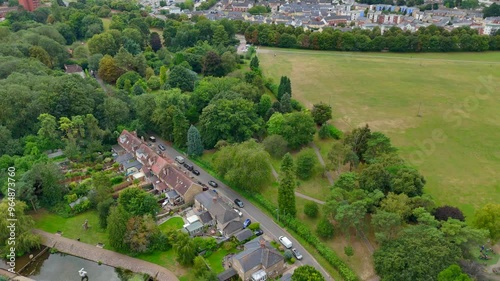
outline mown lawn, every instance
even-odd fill
[[[97,243],[101,243],[105,244],[104,249],[111,249],[106,231],[99,227],[99,224],[97,211],[90,211],[68,218],[67,219],[42,209],[32,214],[35,221],[35,228],[41,229],[50,233],[55,233],[58,231],[62,231],[62,236],[72,239],[80,238],[80,241],[89,244],[96,245]],[[83,229],[83,223],[87,220],[90,227],[86,230]]]
[[[403,158],[420,170],[427,180],[425,191],[433,195],[439,204],[450,204],[461,208],[470,220],[475,210],[487,203],[500,201],[500,153],[497,148],[500,137],[498,110],[500,103],[498,93],[500,85],[500,52],[476,53],[413,54],[376,53],[351,53],[261,48],[258,55],[264,75],[278,82],[282,75],[290,76],[292,83],[292,97],[300,101],[310,109],[314,103],[323,102],[332,105],[334,114],[334,125],[345,131],[367,124],[375,131],[381,131],[389,136]],[[328,141],[316,141],[324,157],[328,152]]]
[[[218,274],[224,271],[225,270],[222,264],[223,258],[227,255],[231,253],[234,253],[239,252],[235,249],[227,250],[220,248],[215,252],[210,255],[210,256],[206,258],[206,260],[212,270],[213,271]]]
[[[184,222],[182,218],[180,217],[173,217],[171,218],[159,225],[160,230],[163,232],[167,232],[171,230],[177,230],[182,228],[184,224]]]

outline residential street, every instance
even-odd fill
[[[166,150],[162,152],[173,159],[177,156],[181,155],[186,158],[186,162],[191,164],[201,173],[200,176],[194,176],[197,180],[207,184],[209,180],[215,180],[220,186],[216,189],[219,194],[227,197],[231,203],[236,198],[241,199],[244,203],[245,207],[240,209],[244,214],[243,218],[250,218],[252,222],[259,222],[262,230],[263,230],[265,235],[277,241],[279,236],[287,236],[292,242],[294,247],[298,249],[302,253],[303,257],[302,261],[297,261],[297,265],[307,264],[313,266],[322,272],[326,280],[334,280],[319,264],[314,257],[303,248],[292,235],[291,235],[279,226],[270,218],[256,207],[244,198],[238,195],[236,192],[229,188],[221,182],[213,177],[190,160],[184,155],[178,152],[167,143],[161,140],[159,136],[155,135],[157,141],[154,143],[157,148],[159,144],[165,145]]]

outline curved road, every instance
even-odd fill
[[[247,200],[202,169],[194,163],[187,159],[187,162],[193,165],[201,174],[198,176],[194,176],[196,180],[206,183],[210,180],[216,181],[219,185],[217,189],[218,193],[228,198],[231,203],[237,198],[241,199],[244,203],[245,207],[240,209],[244,214],[243,219],[250,218],[252,222],[259,222],[262,230],[263,230],[265,235],[277,241],[279,236],[287,236],[292,242],[294,247],[298,249],[303,254],[303,259],[295,263],[299,266],[305,264],[313,266],[321,272],[326,280],[334,280],[321,266],[312,255],[293,238],[292,235],[283,229],[273,221],[273,219],[269,217]],[[156,147],[160,144],[165,145],[166,149],[163,154],[173,159],[177,156],[181,155],[186,158],[182,153],[178,152],[166,142],[162,141],[159,136],[155,135],[157,141],[154,143]]]

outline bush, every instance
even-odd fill
[[[224,250],[228,251],[234,248],[235,248],[235,243],[233,242],[225,242],[222,246]]]
[[[304,207],[304,214],[311,218],[316,218],[319,212],[318,204],[314,202],[307,202]]]
[[[320,237],[328,239],[333,237],[334,233],[334,229],[333,226],[327,217],[323,217],[317,226],[316,232]]]
[[[301,110],[305,108],[300,103],[300,102],[294,99],[291,99],[291,105],[294,110],[299,111],[303,111]]]
[[[123,182],[124,180],[123,176],[115,176],[117,177],[113,177],[111,180],[111,184],[114,185],[118,184]]]
[[[69,195],[65,195],[64,197],[66,201],[68,204],[73,202],[77,200],[78,198],[79,197],[75,194],[67,194]]]
[[[247,227],[251,230],[254,231],[258,229],[260,229],[260,223],[256,222],[252,223]]]
[[[266,137],[262,143],[264,147],[264,148],[273,158],[280,159],[285,155],[288,149],[288,144],[286,140],[280,135],[274,135]]]
[[[354,251],[352,247],[352,246],[349,245],[344,247],[344,252],[346,256],[350,257],[354,255]]]
[[[299,179],[306,180],[312,177],[315,167],[318,161],[315,152],[311,149],[305,149],[303,150],[302,150],[297,159],[296,174]]]
[[[286,262],[287,261],[288,261],[292,259],[293,258],[293,254],[291,250],[285,250],[284,255],[283,253]]]
[[[342,131],[341,131],[332,125],[326,123],[322,125],[319,131],[319,137],[322,139],[332,138],[337,140],[341,138],[343,134]]]
[[[296,260],[293,256],[289,261],[290,264],[294,264],[296,261]]]
[[[86,199],[88,200],[84,200],[78,204],[73,207],[73,212],[74,214],[78,214],[83,212],[91,208],[91,204],[90,200]]]

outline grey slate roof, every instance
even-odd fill
[[[230,236],[237,231],[242,229],[243,227],[243,223],[239,221],[230,221],[224,228],[223,230],[227,236]],[[233,213],[235,213],[234,211]]]
[[[223,281],[230,280],[230,278],[237,275],[237,273],[235,269],[231,267],[218,275],[218,279],[219,281]]]
[[[245,229],[240,231],[234,235],[239,242],[240,240],[240,242],[248,239],[253,236],[253,232],[249,229]]]
[[[209,212],[205,211],[207,212],[204,212],[199,215],[200,221],[204,224],[209,222],[213,220],[213,219]]]
[[[218,198],[211,192],[201,192],[195,196],[195,200],[196,200],[208,210],[212,216],[216,218],[219,224],[224,224],[232,220],[239,218],[237,213],[232,210],[230,206],[222,202],[223,201],[219,198],[214,201],[214,198]]]
[[[261,237],[258,237],[244,244],[245,250],[239,253],[233,257],[233,260],[238,260],[240,263],[244,271],[245,272],[259,265],[261,265],[266,268],[268,268],[276,264],[285,258],[276,250],[270,247],[270,245],[266,240],[265,247],[260,246]]]

